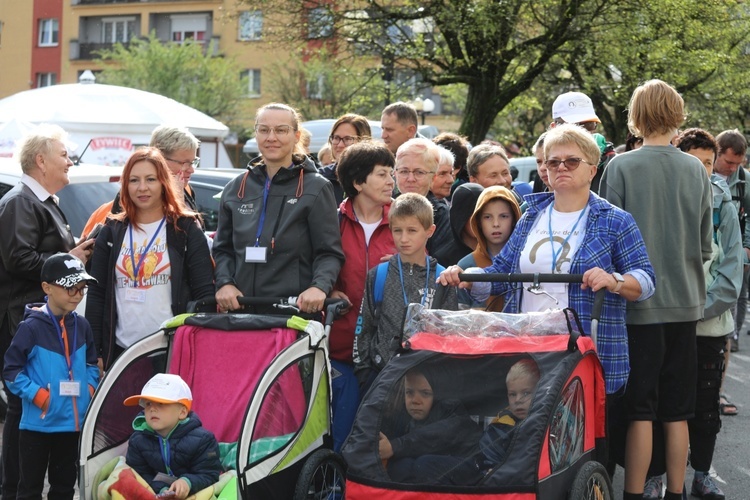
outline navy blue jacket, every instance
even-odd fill
[[[213,434],[205,429],[195,413],[191,411],[186,419],[180,422],[165,440],[148,426],[142,411],[135,419],[133,423],[134,432],[129,439],[126,461],[157,493],[170,485],[161,481],[155,481],[155,476],[159,473],[170,475],[177,479],[182,478],[187,480],[191,487],[190,494],[193,494],[217,482],[221,471],[218,442]],[[169,464],[164,458],[169,456]]]

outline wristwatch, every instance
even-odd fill
[[[619,273],[615,272],[611,274],[615,279],[617,283],[616,284],[615,288],[613,289],[612,293],[619,294],[619,291],[625,281],[624,277]]]

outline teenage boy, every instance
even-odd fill
[[[401,194],[392,204],[389,213],[389,224],[398,253],[390,258],[388,263],[371,269],[368,274],[354,342],[354,369],[360,385],[361,395],[365,393],[377,374],[394,355],[400,345],[403,322],[407,306],[411,303],[418,303],[428,308],[457,310],[457,300],[455,287],[444,287],[436,285],[435,281],[441,270],[436,259],[426,255],[426,244],[435,231],[432,206],[425,196],[414,193]],[[385,280],[378,279],[378,269]]]

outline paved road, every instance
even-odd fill
[[[718,437],[713,466],[717,480],[726,495],[727,500],[750,500],[750,335],[744,333],[740,340],[740,351],[731,354],[730,362],[725,381],[725,392],[733,403],[737,405],[740,414],[732,417],[722,417],[722,429]],[[614,478],[615,500],[622,500],[623,478],[623,470],[619,466]],[[689,494],[693,471],[689,467],[686,476],[686,486]],[[746,320],[743,332],[747,332],[750,326]],[[690,499],[698,499],[690,495]]]

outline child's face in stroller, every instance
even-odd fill
[[[404,387],[405,395],[405,404],[408,414],[415,420],[423,420],[428,417],[434,402],[434,397],[431,385],[423,375],[419,373],[410,373],[406,375]]]
[[[144,409],[144,415],[149,426],[162,437],[167,437],[174,427],[182,420],[187,417],[188,412],[186,407],[180,403],[162,403],[141,399],[140,404]]]
[[[531,377],[519,377],[508,381],[507,382],[508,398],[510,411],[517,419],[522,420],[528,416],[528,412],[532,402],[536,387],[536,381]]]

